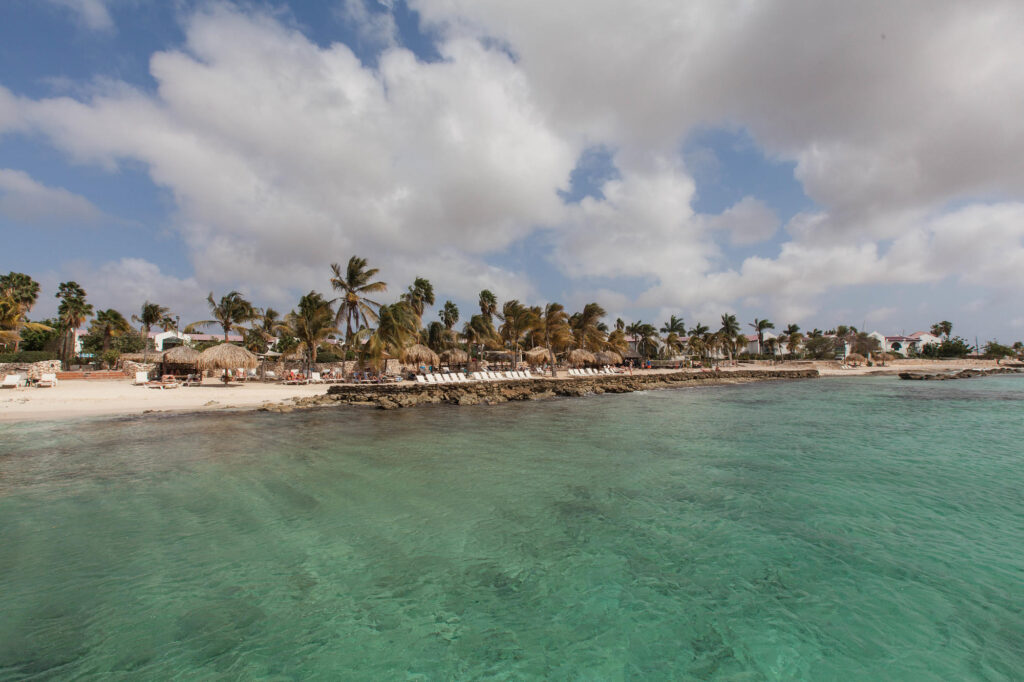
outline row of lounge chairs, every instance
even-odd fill
[[[569,376],[577,377],[594,376],[609,375],[617,373],[607,366],[600,369],[588,368],[581,368],[577,369],[571,368],[568,371]]]
[[[28,386],[28,380],[27,376],[20,374],[14,374],[12,375],[5,375],[3,382],[0,384],[0,388],[10,388],[14,389]],[[59,384],[55,373],[43,373],[34,385],[38,388],[55,387]]]
[[[416,382],[420,384],[452,384],[469,383],[481,381],[495,381],[526,380],[538,378],[528,370],[512,371],[498,372],[482,371],[474,372],[470,375],[459,373],[429,373],[416,375]]]

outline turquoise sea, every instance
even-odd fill
[[[1024,378],[1010,376],[951,382],[853,378],[697,388],[480,407],[427,407],[391,412],[352,408],[286,414],[248,413],[0,426],[0,679],[233,680],[661,679],[666,680],[1007,680],[1024,678]]]

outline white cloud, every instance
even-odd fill
[[[233,286],[246,281],[271,300],[287,300],[296,290],[323,285],[327,263],[357,253],[387,267],[389,282],[424,274],[447,288],[502,286],[524,298],[539,292],[522,274],[486,265],[488,258],[543,227],[553,234],[552,260],[570,278],[628,278],[647,287],[634,302],[613,295],[614,306],[721,311],[741,301],[787,317],[810,313],[838,288],[881,283],[924,283],[952,279],[986,287],[1018,286],[1024,271],[1021,201],[1024,197],[1024,51],[1016,28],[1024,23],[1024,5],[1006,0],[981,2],[887,3],[709,2],[573,0],[558,3],[517,0],[414,0],[410,3],[443,38],[437,63],[425,63],[397,44],[391,13],[370,11],[363,0],[347,0],[341,10],[365,39],[385,47],[374,70],[365,68],[346,45],[319,46],[268,16],[213,5],[186,20],[186,45],[151,58],[155,95],[115,84],[80,98],[18,99],[0,87],[0,130],[37,130],[76,160],[113,169],[125,160],[140,160],[177,201],[180,228],[203,286]],[[790,162],[816,209],[788,220],[783,234],[766,196],[745,198],[717,217],[694,213],[695,184],[676,151],[693,130],[708,126],[746,129],[766,155]],[[619,176],[602,186],[602,196],[566,206],[558,198],[581,151],[595,145],[612,149]],[[714,242],[723,230],[735,246],[759,244],[757,255],[731,265]],[[762,242],[784,234],[771,258]]]
[[[22,171],[0,168],[0,216],[22,225],[50,227],[63,226],[78,226],[95,223],[104,217],[104,213],[84,197],[62,188],[48,187],[38,182]]]
[[[114,23],[104,0],[48,0],[51,4],[62,7],[74,13],[78,21],[90,30],[101,31],[108,31],[114,29]]]

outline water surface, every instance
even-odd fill
[[[0,427],[0,679],[212,679],[620,679],[1017,680],[1024,669],[1024,418],[1024,380],[1015,376],[924,383],[857,378],[686,389],[496,406],[419,408],[402,411],[335,409],[288,414],[201,415]]]

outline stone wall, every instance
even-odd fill
[[[385,409],[440,403],[464,405],[485,404],[496,404],[514,400],[542,399],[558,396],[579,396],[591,394],[620,393],[694,385],[736,383],[765,380],[817,378],[820,374],[814,369],[790,370],[742,370],[723,372],[684,372],[632,376],[612,375],[563,379],[542,378],[459,384],[428,385],[406,382],[399,384],[369,385],[333,385],[328,388],[326,395],[295,399],[298,406],[328,405],[334,403],[376,406]]]
[[[31,379],[39,379],[43,373],[55,373],[61,371],[61,362],[58,360],[48,360],[34,363],[0,363],[0,378],[9,374],[21,374],[26,375]]]

